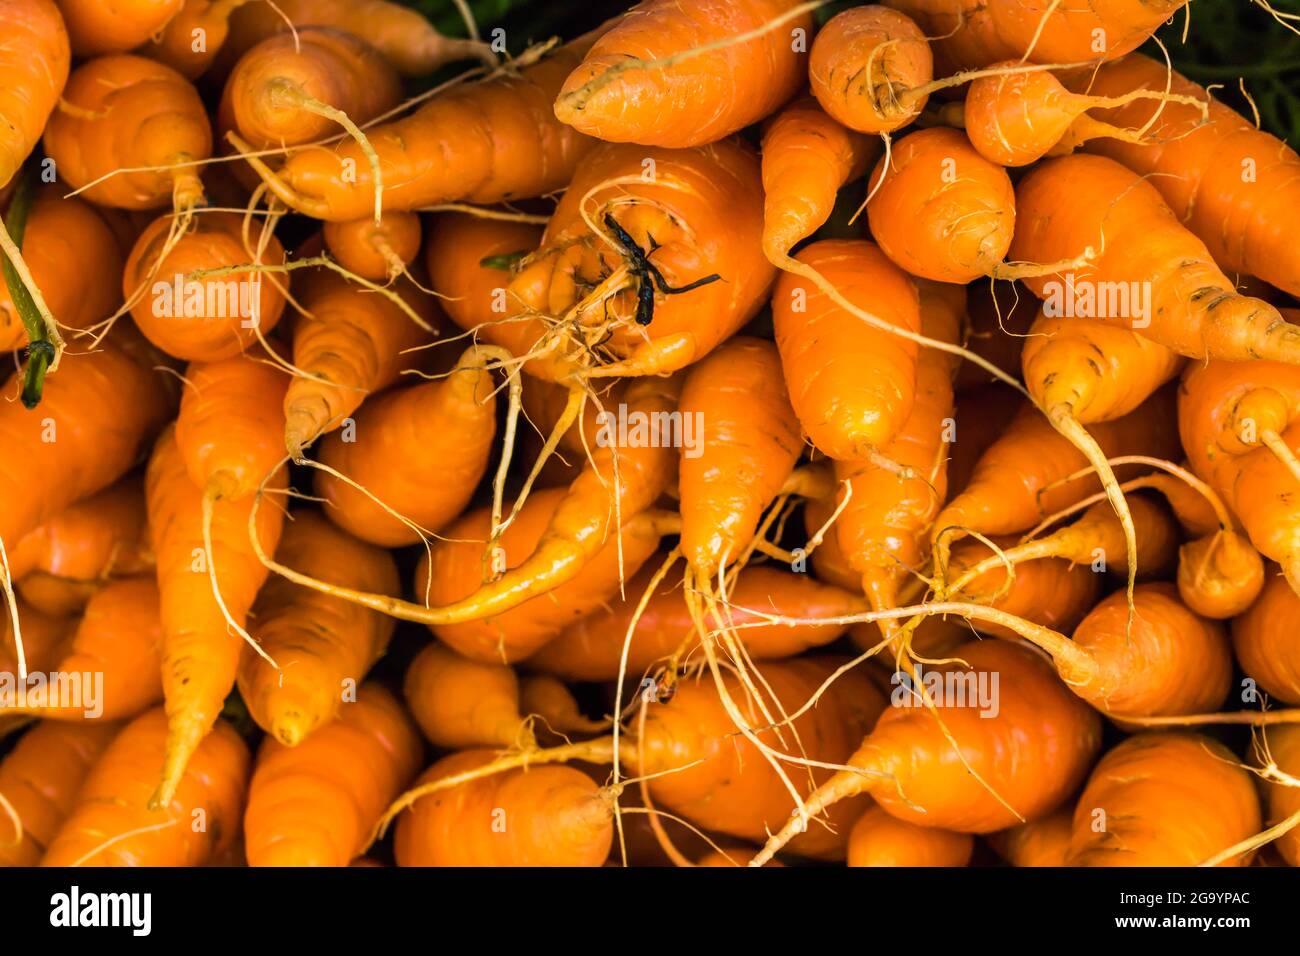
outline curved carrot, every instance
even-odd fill
[[[377,224],[370,218],[341,222],[326,222],[323,229],[324,242],[329,251],[346,270],[365,279],[375,281],[390,280],[403,273],[408,265],[415,260],[421,248],[422,232],[420,217],[414,213],[392,211],[383,217],[382,223]]]
[[[1260,806],[1251,777],[1223,745],[1203,736],[1179,733],[1159,734],[1147,733],[1128,738],[1102,757],[1076,804],[1068,866],[1194,866],[1255,833],[1260,827]],[[1223,863],[1234,866],[1245,863],[1239,856]]]
[[[59,0],[59,5],[66,23],[73,51],[79,57],[100,56],[104,54],[123,53],[143,43],[161,30],[181,9],[184,0],[132,0],[122,3],[103,3],[98,0]]]
[[[0,96],[0,114],[6,131],[0,138],[0,189],[8,185],[40,138],[52,111],[58,102],[69,74],[70,56],[68,33],[59,9],[52,0],[6,0],[0,7],[0,24],[11,41],[0,55],[0,65],[7,79]]]
[[[183,5],[160,30],[152,32],[148,40],[137,52],[168,65],[193,81],[205,73],[227,40],[230,28],[229,20],[234,11],[251,0],[183,0]]]
[[[988,835],[986,839],[1001,857],[1013,867],[1063,867],[1068,856],[1072,830],[1073,807],[1066,807],[1046,817]]]
[[[1235,617],[1252,605],[1265,585],[1265,571],[1263,559],[1247,538],[1235,531],[1219,531],[1188,542],[1180,548],[1177,581],[1180,596],[1191,609],[1206,617],[1224,619]]]
[[[878,806],[872,806],[861,815],[853,826],[849,836],[848,863],[849,867],[962,867],[968,865],[974,848],[974,839],[968,834],[922,826],[897,819]]]
[[[224,852],[237,838],[249,767],[249,753],[246,745],[228,724],[219,721],[198,747],[176,791],[161,813],[147,808],[148,796],[156,782],[156,767],[162,759],[168,733],[168,720],[162,708],[155,708],[135,719],[116,736],[87,778],[77,796],[76,805],[58,831],[41,861],[42,866],[96,865],[101,866],[197,866]]]
[[[354,702],[342,706],[339,715],[296,748],[268,738],[259,751],[251,779],[243,829],[249,866],[345,866],[365,851],[371,829],[387,805],[416,774],[423,749],[413,726],[395,698],[379,684],[361,686]]]
[[[1243,671],[1271,695],[1291,704],[1300,704],[1300,636],[1292,625],[1300,608],[1300,599],[1283,578],[1271,573],[1257,600],[1231,622],[1231,634],[1234,651]]]
[[[409,709],[427,739],[436,747],[452,750],[479,747],[508,748],[530,743],[533,737],[521,712],[519,679],[514,669],[507,665],[474,660],[461,656],[435,640],[424,647],[407,668],[402,690]]]

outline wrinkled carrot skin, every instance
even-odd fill
[[[66,24],[73,52],[80,58],[123,53],[138,46],[160,31],[181,9],[184,0],[133,0],[129,3],[105,3],[100,0],[59,0],[59,6]]]
[[[175,413],[175,381],[155,368],[163,359],[127,327],[108,337],[99,351],[68,356],[57,374],[46,382],[39,415],[30,414],[19,402],[0,402],[0,515],[0,540],[13,545],[78,500],[111,485],[140,459],[163,426]],[[35,484],[32,475],[42,476]]]
[[[625,586],[626,600],[613,602],[568,626],[561,634],[527,659],[528,667],[574,681],[605,681],[617,678],[623,645],[639,600],[659,565],[652,560]],[[729,623],[740,624],[761,620],[749,611],[806,619],[848,616],[865,611],[865,603],[855,592],[822,583],[806,574],[793,574],[761,564],[744,569],[728,590]],[[640,617],[628,652],[627,673],[634,680],[668,658],[696,633],[679,579],[669,574],[657,588]],[[834,641],[846,631],[844,625],[784,625],[746,629],[736,632],[753,660],[779,660]],[[701,655],[693,640],[686,645],[692,651],[682,659],[694,661]]]
[[[772,306],[775,337],[794,409],[811,444],[836,461],[861,460],[868,449],[884,447],[902,428],[913,408],[918,346],[910,340],[876,329],[847,314],[805,279],[783,272],[773,291]],[[807,246],[795,258],[818,271],[853,303],[895,326],[915,333],[920,331],[920,306],[915,284],[873,244],[858,240],[827,240]]]
[[[387,506],[423,528],[436,533],[465,509],[485,472],[496,434],[495,385],[482,360],[468,353],[449,376],[376,396],[365,402],[355,415],[355,435],[335,430],[322,441],[318,460],[361,485]],[[363,540],[386,547],[415,544],[421,534],[398,520],[361,492],[329,473],[319,472],[316,478],[316,492],[327,501],[325,512],[336,524]]]
[[[9,41],[0,52],[0,72],[7,78],[0,92],[0,115],[7,132],[0,139],[0,190],[7,186],[40,138],[52,111],[56,106],[69,75],[70,55],[68,34],[59,9],[52,0],[5,0],[0,5],[0,27]]]
[[[754,537],[763,514],[790,475],[802,451],[799,423],[791,407],[778,351],[772,342],[740,335],[733,338],[691,368],[684,380],[679,407],[684,420],[703,425],[693,448],[683,445],[679,467],[680,510],[682,517],[682,550],[690,566],[705,579],[713,579],[723,561],[736,561]]]
[[[1279,726],[1268,729],[1266,737],[1267,753],[1277,765],[1279,770],[1294,779],[1300,778],[1300,729],[1293,726]],[[1267,825],[1275,825],[1300,811],[1300,788],[1267,781],[1263,786]],[[1300,866],[1300,836],[1294,828],[1274,841],[1274,846],[1286,862],[1293,866]]]
[[[442,36],[416,11],[385,0],[277,0],[274,9],[270,4],[254,2],[240,8],[231,17],[230,36],[225,54],[241,54],[265,38],[290,30],[285,18],[297,28],[312,26],[331,27],[356,36],[379,50],[403,76],[425,77],[446,63],[469,58],[484,58],[488,55],[483,44],[467,40]]]
[[[123,295],[132,302],[131,317],[148,339],[168,354],[185,360],[212,361],[232,357],[246,350],[256,340],[259,327],[264,336],[274,330],[284,311],[284,297],[276,283],[286,279],[248,271],[196,279],[188,278],[192,272],[258,262],[269,265],[283,265],[286,256],[278,239],[271,235],[260,257],[256,254],[260,231],[256,226],[251,233],[252,250],[246,249],[242,237],[243,215],[217,212],[197,216],[191,229],[160,259],[172,224],[170,215],[158,218],[141,234],[127,261],[123,277]],[[179,276],[181,296],[174,295]]]
[[[118,482],[103,491],[78,501],[26,536],[8,551],[10,575],[17,581],[34,572],[77,581],[98,582],[113,576],[126,576],[152,570],[153,562],[149,548],[142,483],[133,475]]]
[[[412,661],[405,674],[403,693],[409,709],[427,740],[440,749],[455,750],[476,747],[508,748],[522,744],[523,717],[520,711],[520,681],[514,669],[504,664],[470,660],[435,641],[426,645]]]
[[[763,249],[769,261],[779,266],[792,247],[812,234],[830,218],[840,187],[863,174],[880,149],[877,142],[842,125],[826,113],[813,98],[805,96],[784,107],[765,127],[761,148],[764,208]]]
[[[866,133],[890,133],[910,123],[923,110],[929,96],[910,98],[904,103],[895,102],[912,90],[933,80],[933,63],[929,42],[916,23],[904,14],[883,6],[867,5],[843,11],[829,20],[819,31],[811,49],[809,76],[812,93],[828,114],[848,128]]]
[[[47,613],[31,606],[20,595],[17,606],[28,672],[48,672],[65,641],[73,632],[77,624],[76,619],[61,615]],[[4,622],[0,626],[0,674],[18,674],[17,651],[13,638],[12,618],[6,605],[4,612]]]
[[[350,602],[305,588],[277,576],[268,581],[257,595],[249,628],[262,647],[281,667],[278,672],[246,645],[238,665],[238,687],[254,721],[284,746],[295,747],[347,707],[343,702],[383,653],[394,628],[393,619]],[[397,594],[401,582],[392,558],[387,552],[351,538],[314,512],[296,512],[285,528],[276,553],[278,560],[319,579],[356,589]]]
[[[628,59],[654,61],[755,30],[796,7],[794,0],[699,0],[687,6],[674,0],[641,0],[603,34],[565,81],[554,104],[555,116],[585,134],[606,141],[676,148],[687,148],[714,142],[766,117],[795,93],[805,78],[807,39],[813,28],[812,14],[805,12],[751,40],[721,46],[680,64],[627,70]],[[582,89],[614,68],[627,71],[591,91]]]
[[[1185,0],[1112,0],[1084,5],[1056,5],[1039,28],[1049,7],[1024,0],[959,0],[887,0],[888,5],[913,17],[933,41],[944,72],[981,67],[1002,60],[1027,58],[1032,63],[1064,63],[1115,59],[1137,48],[1184,4]]]
[[[857,820],[850,833],[848,848],[848,866],[853,867],[963,867],[968,865],[974,848],[974,838],[968,834],[921,826],[897,819],[878,806],[871,806]]]
[[[1276,574],[1276,569],[1270,568],[1268,579],[1255,603],[1231,622],[1232,643],[1237,659],[1245,673],[1256,681],[1269,694],[1289,704],[1300,704],[1300,635],[1294,625],[1300,610],[1300,600],[1284,579]]]
[[[112,582],[90,599],[73,635],[58,647],[55,660],[47,669],[52,673],[103,676],[95,679],[95,699],[91,701],[89,687],[83,688],[80,700],[61,699],[33,702],[24,707],[0,707],[0,713],[25,713],[48,719],[82,722],[104,722],[133,717],[162,701],[161,670],[161,629],[158,588],[152,577],[135,577]]]
[[[554,318],[565,315],[594,286],[629,262],[625,251],[617,245],[604,216],[611,216],[642,250],[671,286],[682,286],[716,273],[721,279],[676,296],[655,291],[652,323],[647,327],[635,323],[637,288],[627,287],[583,318],[586,325],[609,317],[619,320],[590,344],[613,359],[602,374],[655,375],[675,371],[695,362],[736,332],[763,307],[775,270],[761,252],[763,200],[760,162],[752,149],[738,140],[723,140],[706,146],[681,150],[602,143],[585,158],[548,223],[539,249],[519,266],[508,287],[512,302],[507,316],[531,310]],[[582,342],[562,342],[562,356],[572,370],[589,361]],[[599,227],[604,236],[593,233],[584,213]]]
[[[376,683],[360,687],[354,702],[343,705],[338,717],[293,749],[270,737],[260,747],[250,785],[243,829],[248,862],[252,866],[344,866],[365,851],[372,830],[383,811],[416,774],[424,751],[415,729],[392,694]]]
[[[612,846],[614,831],[612,803],[589,777],[572,767],[547,765],[497,774],[426,796],[398,818],[394,848],[398,866],[572,866],[595,867],[603,864]],[[494,751],[469,749],[441,759],[417,779],[417,785],[474,768],[493,759]]]
[[[43,721],[26,733],[0,763],[0,797],[14,809],[23,825],[18,845],[10,845],[17,835],[11,832],[13,824],[6,813],[0,841],[0,867],[29,867],[37,865],[58,828],[72,809],[80,785],[119,729],[117,725],[90,721],[75,723]]]
[[[1184,227],[1152,184],[1108,158],[1078,154],[1045,161],[1026,174],[1016,187],[1017,214],[1022,227],[1017,229],[1009,251],[1014,260],[1041,263],[1075,259],[1091,248],[1096,258],[1068,273],[1027,278],[1024,283],[1040,298],[1047,298],[1054,288],[1069,291],[1068,276],[1073,275],[1075,289],[1100,283],[1148,283],[1149,293],[1149,314],[1139,316],[1132,303],[1114,310],[1131,314],[1109,316],[1104,321],[1136,331],[1180,354],[1196,359],[1217,358],[1233,361],[1267,359],[1300,363],[1300,331],[1283,322],[1277,310],[1266,302],[1236,293],[1235,285],[1213,261],[1204,243]],[[1063,206],[1059,200],[1064,189],[1074,200]]]
[[[229,33],[229,19],[234,10],[251,0],[183,0],[183,6],[166,24],[161,31],[153,33],[137,52],[168,65],[193,81],[206,72],[226,41]]]
[[[1176,581],[1180,595],[1185,603],[1198,614],[1215,619],[1231,618],[1245,611],[1258,597],[1265,584],[1265,564],[1259,553],[1246,537],[1235,531],[1217,531],[1187,543],[1180,548]]]
[[[410,210],[437,203],[454,201],[487,204],[548,194],[567,185],[594,142],[556,120],[550,107],[562,81],[590,46],[591,36],[572,41],[541,62],[508,76],[450,88],[405,118],[369,128],[366,135],[380,158],[383,176],[383,209]],[[374,183],[367,159],[357,143],[347,140],[330,149],[307,150],[292,155],[279,170],[273,187],[287,204],[311,216],[329,221],[346,221],[373,215]]]
[[[69,329],[84,329],[108,317],[120,300],[120,278],[124,257],[110,228],[92,207],[76,198],[64,199],[49,191],[41,191],[30,210],[22,245],[22,254],[52,313],[61,325]],[[27,342],[27,331],[14,307],[6,285],[0,283],[0,351],[11,351]]]
[[[1068,866],[1195,866],[1260,830],[1260,805],[1251,776],[1239,766],[1236,756],[1220,743],[1204,736],[1181,733],[1145,733],[1126,739],[1102,757],[1079,798],[1074,815]],[[1240,866],[1249,863],[1249,854],[1230,859],[1221,865]],[[1100,811],[1105,813],[1105,830],[1096,830]]]
[[[393,211],[383,216],[382,223],[377,224],[370,218],[341,222],[332,222],[324,224],[323,233],[326,246],[339,264],[354,274],[373,281],[385,280],[393,274],[397,264],[407,265],[415,260],[420,250],[422,237],[421,221],[418,214]]]
[[[986,840],[1006,862],[1017,867],[1064,867],[1068,855],[1072,828],[1072,809],[1068,806],[1048,816],[988,835]]]
[[[365,396],[397,381],[402,369],[416,365],[417,357],[403,353],[427,340],[427,335],[399,306],[385,297],[364,291],[335,274],[313,274],[304,283],[298,300],[309,315],[296,316],[293,328],[293,364],[307,376],[292,378],[284,399],[286,446],[295,456],[320,435],[335,430],[360,407]],[[437,313],[431,299],[402,282],[396,289],[415,312],[435,326]]]
[[[872,235],[891,259],[909,273],[936,281],[963,284],[992,273],[1008,254],[1017,218],[1016,194],[1006,170],[980,155],[961,131],[934,126],[909,135],[894,148],[887,169],[883,156],[870,176],[871,184],[881,183],[867,206]]]
[[[95,866],[198,866],[226,850],[237,838],[248,778],[250,757],[246,744],[226,722],[218,722],[196,751],[172,801],[161,811],[149,810],[147,804],[166,745],[168,719],[160,707],[139,716],[118,734],[90,773],[77,796],[76,806],[56,834],[41,862],[41,866],[68,866],[79,861]],[[129,836],[101,849],[107,840],[174,820],[172,826]]]
[[[1002,434],[1019,412],[1023,398],[1019,393],[1001,383],[989,383],[958,392],[955,401],[956,429],[954,439],[949,445],[949,458],[947,468],[949,493],[952,497],[966,489],[980,457]],[[969,367],[968,363],[963,363],[962,369]],[[958,383],[962,380],[959,370]]]
[[[340,129],[335,121],[303,108],[299,97],[305,96],[340,110],[361,126],[396,107],[403,97],[399,76],[377,51],[352,34],[325,28],[306,28],[294,34],[280,34],[263,41],[242,56],[225,84],[221,109],[239,133],[255,150],[308,143],[334,135]]]
[[[139,56],[105,56],[83,64],[71,75],[63,98],[75,111],[59,109],[52,115],[44,137],[46,152],[56,162],[60,182],[85,190],[86,199],[99,204],[131,210],[155,209],[172,204],[178,177],[196,180],[198,168],[176,169],[177,164],[200,162],[211,156],[213,143],[210,123],[197,91],[185,78],[167,66]],[[115,171],[128,168],[141,171],[124,172],[89,185]],[[186,187],[192,194],[199,188],[193,181]]]
[[[1142,128],[1160,106],[1159,116],[1147,133],[1148,144],[1131,144],[1112,139],[1092,140],[1086,150],[1113,158],[1148,179],[1187,227],[1205,243],[1214,261],[1230,273],[1253,274],[1294,295],[1300,292],[1300,253],[1287,238],[1291,226],[1274,210],[1295,207],[1300,191],[1300,156],[1290,147],[1212,97],[1203,88],[1174,72],[1171,80],[1164,64],[1137,53],[1078,78],[1074,87],[1094,95],[1113,96],[1144,88],[1189,95],[1209,102],[1209,121],[1203,120],[1199,109],[1189,104],[1140,99],[1119,108],[1098,111],[1097,117],[1121,127]]]
[[[675,771],[650,780],[650,791],[657,805],[684,816],[702,828],[758,842],[789,819],[793,798],[769,764],[749,740],[738,735],[732,717],[727,714],[714,683],[706,678],[699,681],[683,681],[670,702],[648,707],[639,746],[636,771],[641,775]],[[842,763],[885,708],[885,699],[859,668],[837,678],[814,706],[781,731],[789,747],[797,735],[806,757],[830,763]],[[761,667],[762,679],[771,690],[763,699],[773,719],[781,720],[773,695],[788,715],[804,704],[843,659],[823,657],[772,662]],[[815,824],[789,845],[792,853],[826,860],[844,860],[850,822],[866,807],[866,799],[839,804],[828,813],[833,831]],[[723,675],[730,695],[752,726],[761,727],[770,723],[732,673]],[[787,771],[796,788],[811,789],[808,773],[800,766]],[[782,748],[775,731],[767,730],[757,734],[769,747]],[[832,772],[816,768],[811,771],[812,780],[820,784]],[[699,758],[704,762],[685,767]]]

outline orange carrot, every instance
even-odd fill
[[[1043,818],[988,835],[987,840],[1005,861],[1016,867],[1063,867],[1068,856],[1071,839],[1073,808],[1067,807]]]
[[[521,713],[520,682],[515,670],[507,665],[474,660],[459,655],[435,640],[426,645],[414,659],[406,671],[403,692],[409,709],[427,739],[438,748],[452,750],[479,747],[507,748],[532,743],[532,732]]]
[[[1291,779],[1286,782],[1267,782],[1264,786],[1264,796],[1268,825],[1274,826],[1294,818],[1300,811],[1300,788],[1295,786],[1295,781],[1300,778],[1300,734],[1295,726],[1280,726],[1268,729],[1262,744],[1257,743],[1256,748],[1265,750],[1260,756],[1271,760],[1281,772]],[[1292,866],[1300,865],[1300,835],[1293,827],[1279,837],[1274,844],[1284,860]]]
[[[25,654],[25,663],[29,672],[48,672],[57,658],[57,654],[77,624],[76,618],[47,613],[30,605],[20,596],[17,601],[17,615],[20,625]],[[0,606],[3,622],[0,626],[0,675],[15,675],[19,673],[18,655],[14,636],[11,610],[4,601]]]
[[[1271,573],[1257,600],[1230,623],[1234,651],[1243,671],[1268,693],[1288,703],[1300,705],[1300,635],[1292,625],[1300,608],[1300,599],[1281,576]]]
[[[183,0],[133,0],[123,3],[103,3],[98,0],[57,0],[66,22],[73,51],[78,57],[85,57],[124,52],[138,46],[160,31],[181,9]]]
[[[968,865],[975,844],[971,835],[922,826],[897,819],[878,806],[872,806],[859,817],[849,834],[848,865],[852,867],[962,867]]]
[[[341,222],[329,222],[324,225],[323,234],[326,247],[345,269],[365,279],[375,281],[390,280],[403,273],[407,265],[414,261],[421,247],[422,230],[419,216],[415,213],[389,212],[378,225],[370,218]]]
[[[166,64],[192,81],[205,73],[229,36],[229,20],[234,10],[251,0],[183,0],[183,5],[159,31],[154,31],[137,52]]]

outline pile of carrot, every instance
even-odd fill
[[[641,0],[588,32],[520,49],[441,33],[410,7],[392,1],[0,0],[0,346],[12,353],[0,418],[0,866],[431,866],[1088,866],[1300,864],[1300,270],[1284,197],[1296,198],[1300,154],[1141,48],[1185,0],[1077,9],[1022,0],[903,0],[834,8],[788,0]]]

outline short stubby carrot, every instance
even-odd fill
[[[1243,671],[1268,693],[1289,704],[1300,704],[1300,634],[1292,624],[1300,610],[1300,599],[1281,576],[1271,572],[1259,596],[1253,604],[1230,623],[1234,651]]]
[[[126,52],[145,42],[164,27],[181,9],[184,0],[134,0],[128,3],[104,3],[97,0],[58,0],[68,31],[74,53],[81,58]]]
[[[1073,808],[1068,806],[1049,816],[988,835],[986,840],[1006,862],[1017,867],[1063,867],[1069,854],[1072,826]]]
[[[859,817],[850,831],[847,862],[850,867],[960,867],[968,865],[974,849],[974,840],[971,835],[922,826],[897,819],[878,806],[871,806]]]
[[[231,14],[241,6],[254,0],[184,0],[183,5],[160,30],[152,31],[148,40],[135,51],[165,64],[193,81],[205,73],[221,50],[229,34]]]
[[[405,673],[403,691],[408,708],[427,739],[436,747],[451,750],[479,747],[509,748],[531,742],[532,734],[521,712],[521,685],[515,669],[505,664],[480,661],[464,657],[437,641],[431,641],[415,656]]]
[[[377,224],[370,218],[341,222],[327,222],[322,229],[325,246],[344,269],[365,279],[376,281],[393,279],[405,271],[405,267],[416,259],[422,245],[422,228],[419,214],[393,211],[384,216],[381,223]]]

